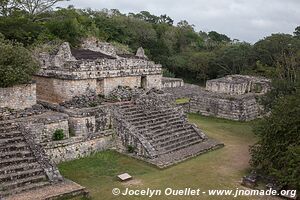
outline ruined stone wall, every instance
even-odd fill
[[[113,140],[112,134],[108,136],[105,136],[97,138],[84,140],[74,141],[66,142],[68,141],[58,142],[54,143],[46,147],[45,146],[45,151],[48,156],[53,163],[58,163],[72,160],[91,155],[92,153],[108,149],[112,146]]]
[[[144,88],[149,89],[153,88],[160,89],[162,88],[162,84],[161,81],[162,75],[158,74],[160,75],[147,75],[146,78],[146,87]]]
[[[0,107],[7,107],[12,109],[16,109],[16,110],[28,108],[36,104],[36,85],[37,84],[34,83],[30,84],[24,84],[6,88],[0,88]]]
[[[235,94],[239,95],[244,94],[250,92],[251,86],[248,82],[236,83],[221,82],[215,81],[207,81],[206,84],[206,90],[213,92],[216,92],[230,94]]]
[[[47,102],[57,103],[61,103],[61,102],[70,100],[75,96],[88,95],[94,92],[96,92],[96,79],[74,80],[67,80],[52,78],[36,76],[35,75],[34,79],[37,83],[37,96],[38,100],[49,101]]]
[[[141,76],[129,76],[127,77],[121,77],[109,78],[105,78],[104,81],[103,94],[106,95],[107,95],[113,90],[119,86],[128,86],[131,88],[137,87],[141,87]],[[98,91],[100,91],[99,89]]]
[[[169,88],[180,87],[184,86],[184,84],[183,80],[178,78],[174,78],[162,77],[162,87],[165,88]]]
[[[53,66],[49,66],[41,69],[38,73],[38,75],[48,77],[53,77],[63,79],[71,79],[75,80],[82,79],[95,79],[113,77],[126,77],[131,76],[154,75],[161,75],[162,71],[161,65],[155,63],[151,61],[140,59],[131,59],[127,58],[117,59],[108,59],[104,59],[90,60],[66,61],[60,68]]]
[[[35,136],[35,141],[40,144],[49,142],[53,141],[53,135],[56,130],[61,129],[64,131],[65,139],[69,138],[69,132],[68,117],[66,114],[54,112],[50,111],[52,112],[47,112],[40,115],[32,116],[34,117],[23,118],[19,118],[18,121],[19,123],[23,124],[23,126],[29,129],[30,129],[30,133]]]
[[[223,97],[203,94],[200,96],[193,96],[190,101],[190,112],[197,113],[201,114],[205,116],[212,116],[234,120],[241,121],[247,121],[252,120],[256,118],[260,115],[260,111],[259,106],[256,100],[255,96],[248,96],[243,98],[227,97]]]
[[[248,93],[258,93],[263,94],[270,90],[270,80],[265,78],[243,75],[229,75],[222,78],[209,80],[206,83],[206,90],[212,92],[220,93],[224,93],[232,95],[240,95]]]

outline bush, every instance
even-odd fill
[[[127,151],[130,153],[134,153],[135,147],[131,145],[128,145],[127,147]]]
[[[255,145],[251,147],[251,163],[254,168],[273,178],[283,185],[300,190],[300,184],[299,180],[300,174],[300,136],[299,132],[300,128],[300,92],[298,91],[294,94],[285,96],[277,99],[273,107],[271,114],[256,124],[254,131],[259,137],[259,141]]]
[[[53,136],[53,140],[58,141],[64,139],[64,130],[60,129],[58,129],[54,132]]]
[[[12,42],[5,40],[1,34],[0,37],[0,87],[9,87],[14,85],[21,84],[29,83],[33,74],[37,72],[39,68],[37,62],[33,58],[30,51],[29,51],[20,44],[18,43],[13,44]]]

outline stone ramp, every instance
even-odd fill
[[[42,187],[49,184],[48,178],[44,170],[38,161],[33,152],[22,133],[18,128],[17,124],[10,122],[6,122],[4,121],[0,123],[0,198],[8,195],[17,193],[35,188]]]
[[[44,187],[13,195],[6,198],[4,199],[7,200],[51,200],[61,198],[68,198],[78,196],[85,196],[89,195],[85,188],[74,182],[66,179],[64,182],[58,183],[53,185],[49,185]]]
[[[187,119],[182,110],[177,107],[169,105],[160,107],[160,106],[149,107],[133,103],[125,103],[117,108],[119,113],[115,118],[119,118],[116,123],[117,133],[121,139],[123,146],[133,146],[135,149],[135,157],[137,156],[159,167],[163,168],[208,151],[222,146],[222,144],[207,138],[205,134],[194,125],[188,123]]]

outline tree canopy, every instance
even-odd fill
[[[3,39],[3,36],[0,35],[0,53],[1,51],[0,58],[0,87],[7,87],[12,86],[18,84],[22,84],[27,83],[31,81],[31,76],[38,71],[38,64],[33,58],[31,52],[25,48],[20,44],[16,43],[14,44],[11,42]]]

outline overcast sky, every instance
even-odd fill
[[[111,9],[115,8],[120,10],[122,13],[137,12],[145,10],[155,15],[166,14],[168,15],[177,22],[184,19],[188,21],[190,24],[194,24],[196,30],[209,31],[214,30],[227,35],[233,39],[237,39],[253,43],[272,33],[287,33],[292,34],[296,26],[300,26],[300,0],[71,0],[65,3],[61,3],[58,5],[64,7],[68,5],[73,5],[77,8],[90,8],[99,10],[105,8]]]

